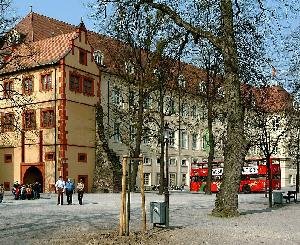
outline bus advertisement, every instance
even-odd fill
[[[244,193],[259,192],[264,192],[269,185],[269,182],[267,176],[267,168],[265,159],[250,159],[245,161],[244,165],[241,170],[241,178],[239,191]],[[208,173],[208,162],[193,162],[191,165],[190,180],[190,191],[198,192],[199,191],[206,191],[207,185],[206,185]],[[219,191],[222,179],[224,164],[221,160],[220,162],[212,162],[212,171],[211,192],[217,192]],[[272,186],[273,190],[281,190],[281,181],[280,158],[271,158],[271,165]]]

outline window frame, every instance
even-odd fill
[[[54,161],[55,159],[55,152],[45,152],[45,161]],[[49,158],[49,154],[50,155],[54,156],[51,158]]]
[[[77,73],[73,72],[70,72],[69,75],[69,90],[74,92],[76,93],[80,93],[82,90],[82,80],[81,76]],[[78,79],[78,87],[77,85],[75,89],[75,85],[74,87],[75,83],[71,83],[71,78],[75,78]],[[73,84],[73,87],[70,85]]]
[[[9,113],[4,113],[2,116],[2,131],[5,132],[10,132],[14,131],[14,130],[15,114],[12,112],[7,112]],[[10,114],[11,117],[12,115],[12,122],[11,119],[9,125],[8,123],[7,125],[6,120]]]
[[[22,116],[23,118],[23,129],[26,130],[32,130],[36,129],[36,111],[34,110],[28,110],[24,111]],[[28,114],[33,115],[34,119],[33,126],[30,127],[26,127],[26,114]]]
[[[52,90],[52,72],[46,72],[48,73],[44,73],[40,74],[40,91],[48,91]],[[47,80],[46,87],[44,87],[45,83],[44,85],[44,78],[48,78]],[[50,79],[50,83],[49,82],[49,77]],[[49,87],[49,83],[50,85]]]
[[[83,77],[82,86],[82,91],[84,95],[93,96],[94,96],[94,80],[91,78],[87,77]],[[86,85],[89,81],[91,85],[89,89],[91,90],[89,91],[85,91],[86,87]]]
[[[87,66],[87,51],[83,49],[79,48],[78,57],[79,61],[78,59],[79,64],[86,66]]]
[[[12,163],[13,161],[13,155],[10,153],[5,153],[4,156],[4,163]]]
[[[34,77],[32,76],[28,76],[30,77],[24,77],[22,81],[22,94],[24,95],[28,95],[28,96],[33,94],[34,90]],[[29,85],[26,89],[25,87],[25,83],[26,81],[30,81],[31,83],[31,89],[28,88],[30,87]]]
[[[6,81],[4,81],[3,84],[3,97],[6,98],[12,98],[14,94],[14,81],[8,80]],[[9,89],[7,89],[7,84],[9,87]]]
[[[78,153],[78,160],[77,158],[78,162],[88,163],[87,162],[87,153]],[[84,159],[81,159],[81,157],[84,157]]]
[[[40,127],[43,128],[54,128],[55,126],[55,113],[54,108],[44,108],[46,109],[41,109],[40,114]],[[44,119],[44,114],[46,113],[50,113],[48,112],[53,112],[53,115],[52,124],[48,123],[49,124],[45,124]]]

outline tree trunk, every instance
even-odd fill
[[[211,190],[212,174],[212,165],[214,157],[214,146],[213,127],[213,119],[212,106],[212,102],[209,97],[208,100],[207,104],[208,114],[208,124],[209,142],[209,150],[208,163],[208,167],[207,186],[206,191],[205,193],[210,195],[212,194]],[[210,97],[210,94],[207,96]]]
[[[141,152],[141,144],[143,132],[144,116],[144,94],[142,90],[143,89],[139,89],[138,114],[136,130],[135,144],[134,155],[133,157],[138,158]],[[133,161],[133,168],[131,178],[131,190],[134,190],[134,188],[136,185],[136,179],[138,171],[138,167],[139,161]]]
[[[224,152],[224,170],[223,179],[220,190],[216,198],[214,210],[212,212],[213,215],[223,217],[239,216],[238,207],[238,195],[240,180],[241,169],[246,152],[243,121],[244,119],[244,114],[240,90],[240,85],[238,64],[237,49],[234,36],[233,23],[233,17],[232,2],[229,0],[221,0],[221,7],[223,26],[223,43],[222,52],[224,60],[225,78],[224,84],[225,94],[225,103],[227,114],[227,135]]]
[[[164,190],[164,109],[163,90],[163,83],[161,79],[160,84],[160,103],[159,101],[160,107],[160,128],[159,133],[160,149],[161,147],[160,154],[160,179],[159,194],[162,195]],[[166,164],[168,164],[167,162]]]

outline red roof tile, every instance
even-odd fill
[[[75,32],[60,35],[34,42],[26,42],[15,48],[10,57],[7,66],[1,70],[1,74],[5,73],[23,69],[28,68],[49,64],[58,62],[62,58],[71,50],[70,40],[75,38],[79,35]]]

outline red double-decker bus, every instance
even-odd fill
[[[265,159],[249,159],[245,161],[244,165],[241,170],[240,192],[248,193],[255,192],[264,192],[269,185],[269,182],[267,176],[267,168]],[[195,162],[191,164],[190,181],[190,191],[205,191],[207,187],[206,183],[208,174],[208,162]],[[218,162],[212,162],[212,171],[211,192],[218,192],[221,184],[224,164],[222,160]],[[280,161],[284,159],[276,158],[271,158],[271,163],[272,186],[273,190],[281,190],[281,178]]]

